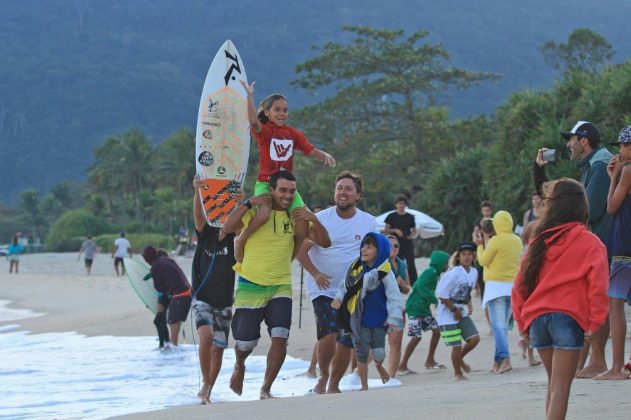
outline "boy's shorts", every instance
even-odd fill
[[[562,313],[547,313],[534,319],[529,328],[529,335],[531,346],[536,349],[547,349],[551,348],[565,350],[581,350],[584,345],[584,332],[574,318]]]
[[[197,329],[204,326],[208,326],[213,328],[213,344],[221,348],[227,348],[232,316],[232,311],[230,307],[226,308],[216,308],[203,301],[195,299],[192,304],[195,322]]]
[[[620,299],[626,301],[628,301],[631,290],[631,259],[623,257],[614,257],[610,267],[610,277],[608,295],[611,298]]]
[[[412,337],[421,338],[422,336],[422,331],[426,332],[430,330],[437,329],[438,325],[436,319],[430,315],[431,316],[417,317],[409,317],[408,326],[408,336]]]
[[[462,346],[462,340],[467,341],[472,338],[480,335],[475,325],[469,316],[463,318],[456,324],[443,325],[439,326],[440,333],[443,340],[447,346],[454,347]]]
[[[257,180],[255,184],[254,195],[257,196],[264,194],[270,193],[270,183]],[[293,200],[288,209],[291,214],[295,209],[304,207],[305,205],[299,193],[296,190]]]

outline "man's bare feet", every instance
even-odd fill
[[[575,377],[575,378],[580,379],[590,379],[595,377],[607,371],[607,367],[593,366],[588,366],[576,372]]]
[[[327,394],[341,393],[341,391],[338,386],[335,386],[333,388],[330,384],[327,390]]]
[[[269,390],[265,390],[261,389],[260,396],[260,400],[272,399],[277,398],[273,396]]]
[[[510,363],[510,359],[507,358],[502,360],[499,366],[498,373],[502,374],[512,370],[512,367]]]
[[[543,363],[539,360],[532,358],[534,359],[529,360],[529,366],[532,367],[538,366],[542,364]]]
[[[613,369],[610,370],[597,376],[592,379],[597,380],[624,380],[629,379],[629,375],[625,373],[624,374],[621,370],[617,371]]]
[[[201,404],[210,404],[210,385],[204,383],[197,395],[201,400]]]
[[[325,394],[326,392],[326,386],[328,382],[329,377],[320,377],[317,384],[316,385],[313,389],[313,392],[319,394]]]
[[[376,368],[379,374],[381,379],[384,384],[388,382],[390,379],[390,377],[387,371],[383,366],[382,364],[376,364]]]
[[[470,373],[471,372],[471,368],[470,365],[469,365],[462,360],[461,362],[461,366],[462,370],[466,373]]]
[[[230,380],[230,389],[238,395],[240,396],[242,393],[243,384],[245,371],[245,366],[241,366],[235,363],[233,373]]]
[[[462,374],[458,375],[455,375],[455,380],[458,381],[467,380],[469,379]]]
[[[492,365],[491,373],[498,373],[500,365],[498,362],[494,362],[493,367]]]
[[[317,373],[316,371],[308,370],[303,374],[308,378],[318,378]]]

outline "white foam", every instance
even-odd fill
[[[45,313],[39,313],[26,309],[22,309],[8,308],[10,301],[6,300],[0,300],[0,322],[4,322],[13,321],[37,317],[45,315]]]
[[[0,417],[20,418],[75,418],[79,417],[102,418],[136,412],[155,410],[172,406],[200,403],[195,396],[199,388],[199,374],[197,354],[193,345],[182,345],[180,351],[164,352],[152,350],[158,346],[155,337],[116,337],[108,336],[88,337],[73,332],[40,334],[32,335],[24,331],[11,331],[16,325],[8,325],[0,329]],[[247,359],[243,394],[240,398],[229,389],[229,381],[235,356],[232,348],[224,352],[224,362],[212,394],[215,402],[241,401],[258,399],[266,364],[266,356],[251,356]],[[317,382],[301,374],[307,370],[308,362],[288,356],[272,389],[274,395],[280,397],[307,395]],[[339,385],[343,391],[359,389],[357,381],[349,374]],[[369,386],[374,388],[385,386],[378,380],[369,380]],[[386,386],[400,386],[400,382],[392,379]]]

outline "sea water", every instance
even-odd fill
[[[105,418],[110,416],[154,410],[175,406],[200,403],[196,396],[201,384],[196,346],[189,344],[181,345],[177,351],[158,351],[156,337],[128,337],[98,336],[90,337],[73,332],[34,334],[19,330],[17,325],[0,325],[0,418],[24,419],[29,418]],[[266,365],[266,356],[251,356],[247,359],[243,394],[239,397],[228,388],[235,357],[233,349],[225,349],[222,367],[212,393],[212,399],[218,403],[258,399]],[[308,362],[288,356],[272,388],[272,393],[278,397],[308,395],[316,383],[316,379],[307,378],[304,374],[308,367]],[[361,388],[356,376],[348,375],[339,386],[343,392]],[[373,388],[384,386],[380,381],[371,379],[368,385]],[[391,380],[385,386],[401,386],[399,381]]]

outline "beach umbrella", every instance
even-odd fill
[[[444,234],[444,229],[442,224],[425,213],[414,209],[406,208],[405,211],[413,215],[415,219],[417,234],[422,239],[428,239],[440,236]],[[377,225],[380,230],[385,227],[385,218],[396,210],[391,210],[376,217]]]

